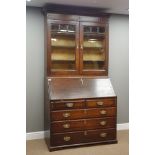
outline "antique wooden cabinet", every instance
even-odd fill
[[[70,7],[54,5],[48,5],[44,8],[45,20],[45,121],[45,138],[50,151],[71,147],[99,144],[117,143],[116,131],[117,98],[115,94],[110,81],[108,78],[108,15],[104,14],[101,9],[89,8],[82,8],[71,6]]]
[[[100,17],[96,17],[77,15],[68,15],[52,13],[47,12],[45,16],[45,23],[47,43],[47,76],[73,76],[92,75],[90,76],[100,75],[104,76],[108,75],[108,16],[104,15]]]

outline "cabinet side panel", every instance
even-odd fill
[[[48,83],[46,78],[45,77],[44,84],[45,82],[44,87],[44,127],[45,135],[44,133],[45,139],[45,140],[49,148],[50,148],[50,102],[48,90]]]
[[[47,36],[48,38],[48,33],[47,20],[47,15],[44,15],[44,74],[45,80],[46,82],[47,70],[47,53],[48,51],[47,52],[48,46],[48,40]]]

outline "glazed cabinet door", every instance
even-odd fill
[[[95,23],[87,22],[80,22],[80,74],[85,75],[107,75],[108,73],[108,44],[107,40],[108,40],[107,28],[106,24]]]
[[[48,56],[47,54],[48,62],[48,75],[52,76],[57,75],[74,75],[79,74],[79,29],[79,23],[75,21],[68,21],[52,20],[48,20]]]

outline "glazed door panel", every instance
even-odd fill
[[[65,75],[78,74],[79,72],[79,53],[78,49],[79,45],[79,24],[78,22],[70,21],[48,21],[49,34],[49,43],[48,54],[49,52],[48,61],[50,63],[48,63],[50,70],[51,75]]]
[[[80,73],[83,75],[93,75],[91,74],[98,75],[105,75],[107,72],[107,60],[108,62],[107,53],[107,44],[106,25],[104,24],[93,23],[85,22],[81,22],[80,25]]]

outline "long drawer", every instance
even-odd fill
[[[107,117],[109,118],[105,118],[89,119],[76,120],[68,121],[60,121],[52,122],[51,125],[51,132],[54,133],[66,132],[75,131],[85,130],[92,129],[98,129],[111,128],[115,128],[116,126],[115,127],[116,119],[113,117]]]
[[[93,142],[102,141],[115,140],[116,138],[116,129],[110,129],[106,130],[88,130],[80,132],[71,132],[59,134],[52,134],[51,143],[53,146],[57,146],[74,144],[84,143]]]
[[[52,121],[67,120],[79,119],[90,118],[105,117],[103,116],[109,117],[116,116],[116,108],[114,107],[110,108],[98,108],[88,109],[72,110],[67,110],[55,111],[51,111],[51,119]]]

